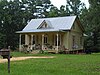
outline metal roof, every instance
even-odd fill
[[[33,29],[37,29],[38,27],[44,20],[40,19],[32,19],[26,26],[22,31],[32,30]]]
[[[20,33],[25,32],[44,32],[47,31],[45,32],[49,31],[47,32],[52,31],[66,30],[70,30],[76,18],[76,16],[65,16],[67,17],[62,17],[48,18],[34,19],[31,20],[22,31],[18,32]],[[52,29],[44,29],[46,28],[42,29],[38,29],[38,28],[41,24],[44,20],[48,25],[52,26]]]

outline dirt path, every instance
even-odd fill
[[[27,57],[13,57],[9,60],[14,61],[16,61],[29,59],[34,58],[54,58],[54,56],[29,56]],[[4,59],[0,58],[0,63],[8,62],[7,61],[7,59]]]

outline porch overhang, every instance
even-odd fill
[[[15,33],[33,33],[46,32],[65,32],[69,30],[56,29],[35,29],[33,30],[28,30],[18,31]]]

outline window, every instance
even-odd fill
[[[38,43],[39,39],[38,35],[34,36],[36,37],[36,43]]]
[[[22,35],[21,38],[21,44],[25,44],[25,35]]]
[[[47,44],[48,42],[48,38],[46,34],[44,37],[44,44]]]
[[[47,28],[47,24],[45,22],[44,27],[45,28]]]
[[[29,36],[29,45],[31,45],[31,35],[27,35]]]
[[[60,39],[61,41],[61,36],[59,34],[58,36],[58,45],[59,47],[61,42]],[[55,37],[55,46],[57,46],[57,34]]]
[[[46,22],[45,22],[41,25],[40,29],[43,28],[48,28],[48,26]]]
[[[47,28],[47,23],[43,23],[45,24],[41,27],[43,28]]]
[[[33,36],[33,46],[35,43],[35,36]]]

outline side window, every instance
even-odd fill
[[[72,36],[73,46],[75,45],[75,36]]]
[[[73,34],[72,39],[72,47],[74,50],[75,46],[75,36]]]

